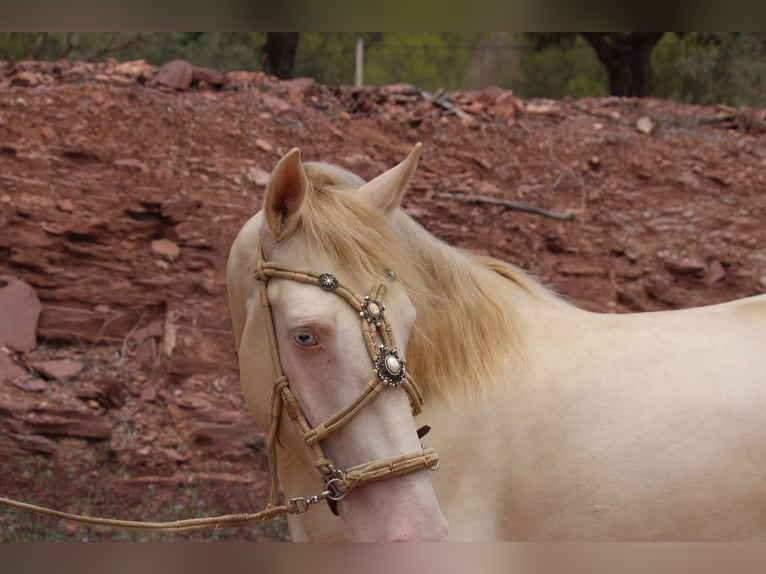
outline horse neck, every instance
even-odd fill
[[[487,384],[498,380],[499,372],[507,368],[508,361],[521,361],[525,358],[521,334],[531,328],[536,309],[558,300],[542,286],[531,279],[519,269],[490,258],[471,255],[444,244],[424,231],[413,230],[416,243],[407,246],[421,275],[424,298],[415,297],[418,318],[407,351],[416,379],[420,381],[425,393],[448,394],[457,390],[481,393]]]

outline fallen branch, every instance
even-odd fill
[[[499,199],[481,195],[445,192],[438,194],[438,197],[442,197],[468,203],[486,204],[502,206],[506,208],[543,216],[558,220],[573,220],[575,216],[571,213],[566,213],[556,212],[515,201],[503,199]]]

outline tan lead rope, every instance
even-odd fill
[[[283,514],[296,513],[301,511],[294,503],[288,505],[272,506],[258,513],[246,514],[231,514],[214,517],[199,518],[165,522],[149,522],[113,519],[87,516],[64,512],[36,505],[0,497],[0,504],[10,507],[52,517],[74,521],[85,524],[114,527],[150,532],[178,532],[198,530],[211,528],[215,529],[220,528],[243,527],[260,521],[273,519]]]

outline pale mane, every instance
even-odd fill
[[[491,380],[497,357],[515,349],[524,354],[512,309],[498,302],[486,284],[488,276],[498,274],[508,280],[508,289],[516,289],[535,299],[555,299],[554,295],[519,269],[495,259],[465,253],[442,242],[430,234],[401,210],[397,211],[392,221],[354,192],[364,182],[355,176],[329,164],[306,164],[306,171],[313,188],[301,217],[301,229],[312,247],[329,257],[346,276],[362,272],[381,280],[384,268],[396,272],[397,283],[405,289],[417,311],[417,320],[407,348],[408,367],[425,392],[446,393],[457,388],[480,393],[484,382]]]

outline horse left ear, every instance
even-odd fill
[[[309,185],[301,160],[301,155],[298,148],[294,148],[280,159],[273,171],[267,187],[264,202],[264,210],[267,223],[274,237],[286,236],[295,229],[304,200],[308,191]]]
[[[402,198],[414,174],[422,148],[422,143],[417,143],[405,160],[362,186],[359,190],[370,202],[383,210],[387,215],[399,206]]]

